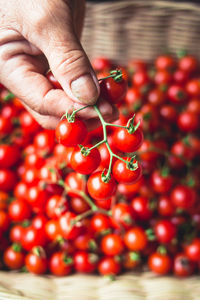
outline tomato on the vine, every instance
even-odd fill
[[[66,119],[61,120],[58,124],[56,128],[55,134],[56,134],[57,141],[67,147],[77,146],[77,144],[81,144],[83,142],[87,135],[87,128],[84,122],[80,119],[76,117],[74,121],[71,122]]]

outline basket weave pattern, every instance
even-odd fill
[[[150,273],[132,274],[128,274],[118,277],[116,281],[111,282],[107,279],[98,276],[74,275],[61,278],[49,277],[41,277],[23,273],[19,274],[15,273],[6,273],[0,272],[0,300],[200,300],[200,290],[199,277],[191,277],[184,281],[180,279],[169,277],[156,277]]]
[[[176,50],[184,49],[200,58],[200,5],[189,3],[175,3],[166,1],[126,0],[125,1],[101,3],[100,4],[88,3],[86,12],[85,27],[82,40],[84,48],[91,59],[98,56],[105,56],[118,61],[124,63],[133,58],[142,58],[146,60],[152,60],[158,55],[168,50],[175,54]]]

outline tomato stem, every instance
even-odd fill
[[[120,70],[112,70],[111,72],[110,70],[110,75],[107,76],[102,78],[98,79],[100,81],[104,80],[108,78],[112,78],[117,82],[121,81],[122,79],[122,71]]]
[[[94,148],[103,143],[105,143],[109,152],[110,156],[110,160],[109,164],[108,171],[105,176],[104,171],[102,174],[102,180],[105,182],[109,182],[110,178],[111,178],[112,166],[113,157],[115,157],[120,160],[126,163],[128,169],[134,170],[137,169],[138,165],[137,164],[133,164],[132,160],[135,158],[135,155],[131,161],[128,161],[119,156],[112,151],[108,142],[107,136],[107,132],[106,127],[114,125],[116,127],[120,127],[128,129],[129,127],[133,127],[137,129],[139,125],[133,126],[132,124],[134,120],[134,115],[132,119],[130,119],[127,125],[128,126],[123,126],[115,124],[106,123],[99,109],[95,104],[94,107],[94,108],[97,113],[102,125],[103,129],[103,135],[104,137],[102,141],[96,145],[89,149],[90,150]]]
[[[92,105],[88,105],[84,106],[76,110],[73,110],[71,114],[67,112],[61,117],[61,121],[63,118],[68,118],[66,119],[70,122],[74,122],[75,121],[75,117],[76,113],[77,113],[82,110],[86,109],[86,108],[91,106]]]

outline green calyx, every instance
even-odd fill
[[[69,256],[65,255],[63,257],[63,262],[67,265],[72,265],[73,263],[73,258]]]
[[[18,243],[13,243],[12,246],[13,251],[17,252],[21,252],[22,248],[22,246]]]
[[[135,157],[137,156],[134,155],[129,162],[128,160],[126,165],[127,169],[128,169],[132,171],[134,171],[138,169],[138,163],[139,162],[135,161]]]
[[[140,261],[141,259],[141,257],[139,253],[135,252],[130,252],[129,255],[130,255],[130,259],[133,261]]]
[[[127,125],[127,129],[130,134],[133,134],[138,128],[140,124],[140,120],[135,126],[134,123],[135,115],[128,121]]]

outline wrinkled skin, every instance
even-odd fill
[[[72,111],[73,108],[77,109],[86,104],[94,104],[98,98],[99,92],[99,85],[93,70],[87,57],[79,41],[83,24],[84,10],[84,0],[19,0],[0,0],[0,81],[18,97],[20,98],[26,107],[43,127],[51,129],[55,128],[61,116],[67,111]],[[98,124],[95,119],[96,114],[92,108],[88,108],[79,113],[80,116],[88,120],[88,126],[91,128]],[[64,90],[54,89],[44,75],[50,67],[55,77],[59,82]],[[107,119],[110,119],[111,115],[115,114],[115,109],[105,101],[101,101],[99,105],[101,111]]]

